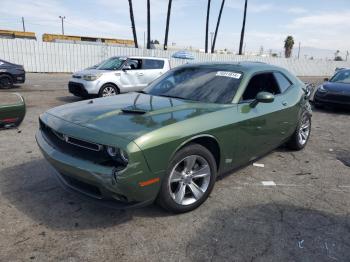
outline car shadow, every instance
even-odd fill
[[[89,228],[105,228],[128,222],[135,216],[140,217],[159,217],[171,215],[153,204],[147,207],[136,209],[118,210],[106,207],[94,201],[89,201],[82,197],[77,193],[68,192],[61,187],[55,176],[53,168],[43,159],[39,159],[19,165],[0,170],[0,187],[1,197],[8,200],[8,204],[16,208],[34,220],[51,228],[67,230],[79,230]]]
[[[350,216],[335,215],[327,212],[278,203],[240,207],[233,209],[219,209],[205,220],[206,222],[196,229],[196,233],[188,242],[186,249],[187,258],[191,261],[294,261],[347,261],[350,256]]]
[[[313,104],[312,107],[313,112],[317,112],[331,114],[337,114],[350,115],[350,107],[349,109],[344,107],[338,106],[325,106],[321,108],[316,108]]]

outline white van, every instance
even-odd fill
[[[68,84],[69,92],[77,96],[83,97],[94,96],[104,97],[133,91],[139,91],[143,89],[151,82],[166,72],[170,69],[170,64],[168,59],[151,57],[112,57],[95,66],[73,74]]]

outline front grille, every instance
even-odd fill
[[[334,94],[327,94],[324,98],[328,100],[338,101],[339,102],[343,102],[350,103],[350,96],[346,95]]]
[[[68,84],[68,86],[69,92],[77,96],[81,96],[83,97],[88,96],[88,93],[85,88],[83,84],[70,81]]]
[[[40,128],[44,135],[47,141],[52,145],[58,150],[66,154],[82,159],[91,161],[95,163],[110,166],[115,165],[111,159],[105,151],[102,145],[97,144],[71,137],[64,134],[58,132],[54,130],[48,126],[40,120]]]
[[[78,79],[80,79],[83,78],[79,75],[73,75],[72,77]]]
[[[101,192],[98,187],[95,186],[84,182],[80,180],[74,178],[63,174],[60,174],[65,181],[71,186],[88,194],[91,196],[98,198],[102,198],[102,196]]]

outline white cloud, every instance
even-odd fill
[[[345,11],[343,12],[325,13],[314,15],[309,15],[301,17],[296,18],[290,25],[290,27],[299,28],[307,26],[315,26],[319,27],[328,26],[326,27],[334,26],[338,26],[347,27],[350,22],[350,11]]]
[[[298,15],[299,14],[303,14],[308,12],[305,8],[299,7],[291,7],[286,10],[289,13]]]
[[[60,23],[59,16],[62,15],[66,16],[65,23],[65,34],[73,34],[88,35],[106,37],[114,37],[117,35],[125,38],[130,36],[130,29],[129,20],[124,24],[113,22],[103,19],[91,19],[87,14],[83,15],[76,10],[72,10],[72,8],[67,8],[61,1],[53,0],[47,0],[43,1],[39,0],[20,1],[2,0],[0,12],[0,17],[15,18],[19,20],[22,15],[25,19],[27,30],[31,31],[36,31],[42,33],[46,32],[51,33],[60,33]],[[9,27],[15,29],[11,25]],[[32,30],[34,28],[37,30]]]

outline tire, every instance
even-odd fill
[[[99,97],[104,97],[113,96],[119,94],[119,91],[117,87],[112,84],[106,84],[102,86],[99,92]]]
[[[189,145],[179,150],[171,160],[165,175],[162,181],[161,189],[157,198],[157,203],[166,210],[176,213],[181,213],[191,211],[198,207],[207,199],[213,188],[216,181],[217,171],[217,167],[215,159],[208,149],[198,144],[189,144]]]
[[[298,125],[295,131],[291,137],[287,144],[290,149],[295,150],[302,150],[306,145],[308,141],[311,134],[311,116],[308,112],[304,112],[301,117],[299,121]]]
[[[7,89],[12,88],[13,86],[13,80],[11,76],[5,75],[1,75],[0,78],[0,88]]]

